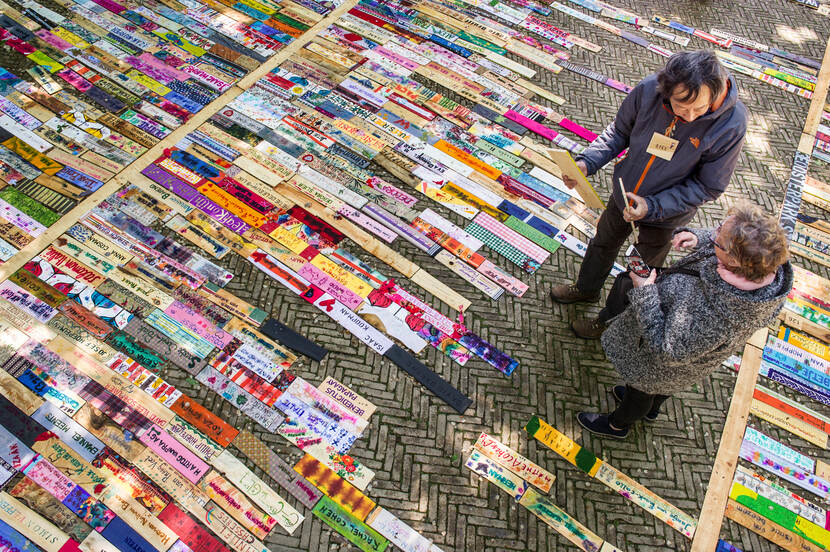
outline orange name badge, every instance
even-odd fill
[[[670,161],[680,141],[655,132],[652,137],[647,149],[647,153],[648,153],[665,160]]]

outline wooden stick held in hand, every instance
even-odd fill
[[[630,221],[635,245],[638,241],[638,231],[634,222],[635,221]],[[619,187],[622,193],[622,199],[627,200],[626,193],[622,179],[623,178],[618,178]],[[627,205],[630,206],[632,202],[627,201]]]

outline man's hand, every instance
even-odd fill
[[[633,272],[629,272],[634,288],[639,288],[647,285],[651,285],[655,283],[657,275],[656,270],[652,269],[648,277],[644,278],[639,276]]]
[[[562,178],[565,185],[570,189],[576,188],[577,181],[564,174],[563,173]],[[580,160],[575,162],[576,164],[583,174],[583,175],[587,175],[587,167],[584,161]]]
[[[683,231],[674,235],[672,239],[672,246],[676,249],[690,249],[696,247],[698,244],[698,239],[696,235],[687,231]]]
[[[640,220],[645,217],[648,212],[648,205],[645,198],[628,191],[626,194],[628,200],[628,204],[623,212],[624,219],[628,222]]]

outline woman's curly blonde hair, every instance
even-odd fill
[[[772,273],[789,259],[788,241],[786,233],[777,220],[763,211],[759,206],[744,202],[730,208],[727,213],[731,223],[724,226],[718,237],[723,248],[736,262],[736,266],[729,266],[729,270],[751,281],[759,282]]]

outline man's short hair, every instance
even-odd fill
[[[664,67],[657,75],[658,91],[667,102],[672,96],[678,85],[683,85],[685,92],[682,97],[675,98],[682,102],[693,101],[697,98],[702,87],[706,86],[711,92],[713,100],[719,96],[726,86],[727,74],[714,52],[710,50],[701,50],[690,52],[680,52],[671,56]]]
[[[727,267],[730,271],[757,283],[775,271],[789,259],[788,237],[776,218],[767,214],[757,206],[744,201],[728,209],[731,224],[723,227],[719,237],[725,250],[736,262],[736,266]]]

